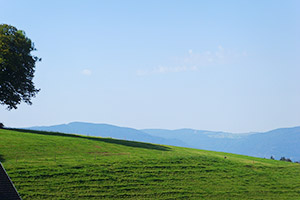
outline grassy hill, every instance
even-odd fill
[[[29,132],[24,131],[0,130],[0,159],[23,199],[122,199],[126,198],[131,199],[300,199],[300,165],[292,163],[250,157],[225,153],[151,144],[104,138],[89,137],[64,134],[33,131]]]

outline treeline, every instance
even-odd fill
[[[289,158],[281,157],[279,160],[281,161],[292,162],[294,162]],[[274,160],[276,159],[272,156],[271,155],[270,159]],[[299,161],[295,161],[294,163],[300,163]]]

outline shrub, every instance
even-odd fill
[[[293,161],[289,158],[282,157],[281,156],[280,161],[292,162]]]

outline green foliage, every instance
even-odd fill
[[[0,104],[7,105],[7,109],[16,109],[18,104],[19,104],[23,101],[28,104],[31,104],[31,98],[37,94],[39,90],[35,88],[32,80],[34,76],[36,62],[41,60],[37,57],[31,55],[31,52],[35,50],[34,45],[29,38],[27,38],[24,32],[12,26],[5,24],[0,24]]]
[[[147,199],[278,199],[299,199],[300,191],[300,165],[292,163],[225,153],[200,150],[119,140],[54,133],[37,131],[33,133],[29,131],[15,131],[1,129],[0,134],[0,158],[3,164],[23,199]]]
[[[270,158],[271,160],[275,160],[275,159],[272,155]]]
[[[280,161],[292,162],[293,161],[289,158],[282,157],[281,156]]]

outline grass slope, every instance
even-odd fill
[[[29,132],[8,130],[0,130],[0,158],[7,171],[23,199],[122,199],[126,198],[133,199],[300,199],[300,165],[291,163],[224,153],[168,146],[157,145],[104,138],[100,138],[33,131]]]

